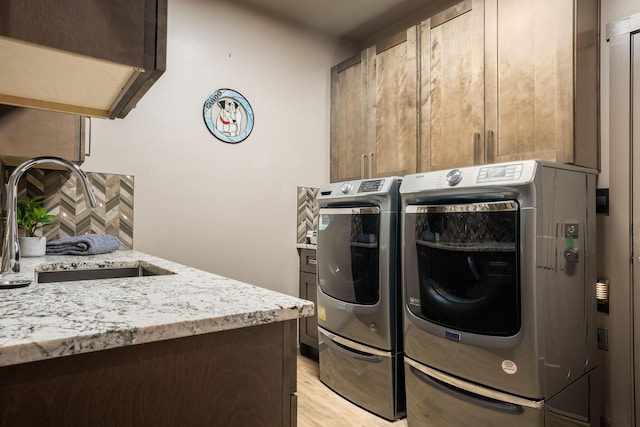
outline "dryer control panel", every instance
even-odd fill
[[[540,162],[535,160],[524,160],[517,162],[504,163],[463,167],[449,170],[433,171],[408,175],[403,178],[400,192],[406,194],[434,190],[444,190],[449,191],[454,189],[469,188],[477,188],[505,184],[514,185],[522,185],[530,183],[535,178],[536,170]]]
[[[515,164],[507,164],[485,167],[481,167],[478,174],[476,182],[478,183],[497,182],[501,182],[518,180],[522,174],[524,165],[520,162]]]
[[[317,197],[318,200],[338,199],[369,197],[373,195],[386,195],[401,184],[402,178],[398,177],[385,177],[381,178],[348,181],[326,184],[320,188]]]
[[[362,181],[357,191],[359,193],[374,192],[378,191],[383,188],[384,183],[384,179],[378,179],[374,180],[370,180]]]

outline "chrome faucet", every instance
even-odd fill
[[[76,174],[80,179],[83,184],[85,193],[91,208],[97,207],[97,201],[91,189],[91,185],[88,176],[75,164],[67,160],[61,158],[48,156],[35,158],[27,161],[18,166],[10,176],[5,188],[6,194],[6,223],[4,233],[4,240],[1,264],[0,274],[10,272],[20,272],[20,252],[18,242],[17,213],[17,193],[18,181],[26,171],[34,166],[41,164],[54,164],[63,166]]]

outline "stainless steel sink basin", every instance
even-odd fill
[[[165,269],[148,263],[139,263],[136,265],[121,267],[112,267],[108,266],[92,268],[69,269],[50,271],[36,271],[36,283],[42,283],[64,282],[90,280],[141,277],[149,276],[168,275],[176,274],[173,272]]]
[[[4,279],[0,279],[0,289],[13,289],[18,288],[25,287],[31,284],[32,280],[20,279],[6,279],[2,278]]]

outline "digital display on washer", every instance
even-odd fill
[[[511,181],[519,179],[522,173],[523,168],[523,164],[508,164],[510,165],[505,165],[485,167],[481,168],[478,174],[477,182],[480,183],[502,181]]]
[[[487,176],[489,178],[501,177],[505,177],[506,175],[506,167],[500,167],[498,168],[493,168],[489,169]]]
[[[384,183],[384,179],[380,179],[376,180],[370,180],[361,182],[361,183],[358,189],[358,193],[362,193],[369,192],[379,191],[382,187]]]

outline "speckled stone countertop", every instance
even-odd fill
[[[51,256],[21,259],[21,272],[10,276],[33,278],[36,271],[68,269],[123,267],[147,263],[175,273],[171,275],[49,283],[33,283],[28,287],[12,289],[0,289],[0,366],[4,366],[107,349],[294,319],[313,315],[313,303],[308,301],[192,268],[135,251],[124,250],[102,255],[88,256]]]
[[[297,243],[296,246],[299,249],[310,249],[315,250],[317,249],[317,245],[315,244],[301,243]]]

